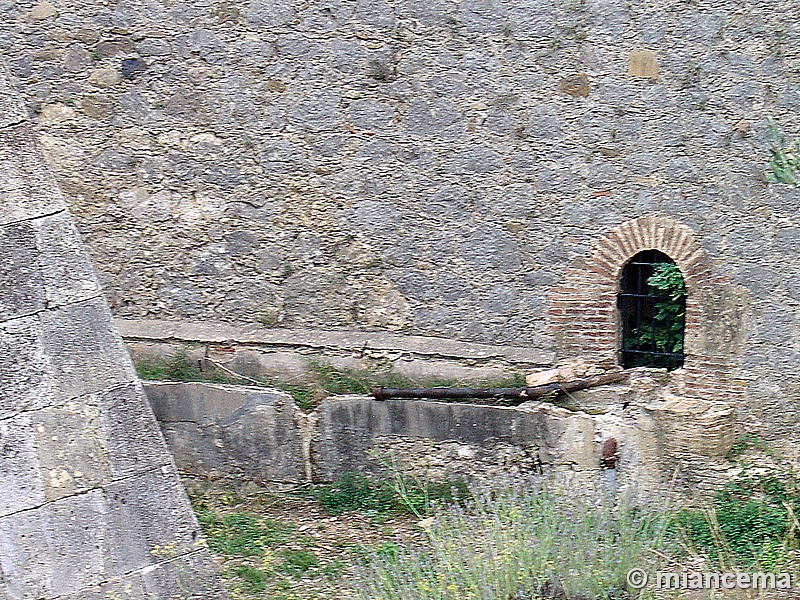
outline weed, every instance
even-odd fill
[[[393,514],[410,514],[418,518],[428,515],[434,502],[450,503],[459,497],[463,498],[469,496],[469,490],[463,481],[433,482],[403,475],[396,469],[390,469],[390,478],[369,477],[356,473],[346,473],[334,483],[319,485],[309,491],[310,495],[315,498],[328,514],[337,515],[346,512],[357,511],[377,519]]]
[[[330,484],[318,486],[311,492],[326,512],[332,515],[337,515],[345,512],[357,510],[367,512],[379,513],[388,509],[394,505],[393,498],[390,490],[378,480],[366,477],[357,473],[345,473],[340,479]]]
[[[371,379],[368,371],[360,371],[352,369],[338,369],[329,364],[313,361],[309,365],[310,371],[314,374],[318,384],[325,390],[332,394],[368,394],[371,389]]]
[[[228,580],[235,577],[242,581],[241,585],[248,593],[258,593],[264,591],[270,579],[270,574],[262,570],[246,565],[240,565],[229,569],[223,574]]]
[[[753,434],[746,433],[737,437],[737,438],[725,457],[729,461],[733,462],[749,450],[756,450],[768,456],[773,453],[765,441]]]
[[[199,365],[189,358],[186,350],[180,350],[165,358],[140,359],[136,361],[136,370],[139,378],[145,380],[184,381],[203,381],[227,383],[233,382],[232,378],[225,374],[209,370],[202,370]]]
[[[199,509],[197,513],[198,519],[210,549],[218,554],[243,557],[261,555],[266,547],[274,546],[287,540],[292,528],[278,521],[272,520],[241,512],[237,512],[219,515],[207,509]]]
[[[772,141],[770,149],[771,156],[766,176],[768,183],[781,183],[800,187],[800,139],[787,140],[780,131],[774,119],[768,119]]]
[[[344,544],[342,549],[347,551],[348,555],[359,564],[369,562],[373,557],[378,557],[390,559],[395,557],[404,549],[396,543],[387,541],[375,546],[368,546],[360,544]]]
[[[762,472],[745,471],[716,495],[713,504],[700,510],[682,510],[676,515],[674,526],[684,537],[685,542],[691,551],[711,561],[722,568],[729,568],[739,565],[767,570],[772,570],[787,562],[789,551],[798,548],[798,523],[795,516],[800,510],[800,483],[794,474],[782,470],[773,469]]]
[[[318,566],[318,560],[315,554],[307,550],[284,549],[278,552],[278,555],[282,560],[281,564],[276,567],[276,570],[287,574],[298,575],[303,573],[314,567]]]
[[[445,387],[458,385],[459,382],[451,379],[433,378],[410,378],[391,370],[384,371],[338,368],[328,364],[316,361],[310,361],[309,368],[314,375],[316,384],[324,391],[331,394],[369,394],[374,386],[395,387]],[[525,383],[524,375],[518,374],[512,374],[507,378],[499,380],[487,380],[475,382],[475,387],[523,387]]]
[[[433,501],[442,501],[450,503],[459,497],[459,492],[462,498],[468,496],[469,490],[464,482],[434,482],[411,475],[404,474],[400,469],[393,454],[385,455],[379,455],[373,452],[371,456],[377,460],[384,467],[391,477],[389,484],[398,505],[405,511],[421,519],[430,514]]]
[[[302,410],[307,411],[312,410],[318,405],[320,400],[326,396],[325,392],[314,386],[304,385],[297,385],[278,383],[274,386],[291,395],[298,407]]]

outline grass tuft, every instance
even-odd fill
[[[458,498],[465,498],[469,496],[469,491],[465,483],[460,481],[435,482],[406,477],[394,470],[391,478],[370,477],[357,473],[346,473],[334,483],[317,485],[308,492],[328,514],[333,515],[356,511],[376,517],[385,517],[394,514],[406,514],[421,518],[431,513],[433,503],[452,503]]]
[[[280,564],[275,567],[277,571],[293,575],[298,575],[318,566],[319,562],[315,554],[307,550],[283,549],[278,554],[281,560]]]
[[[302,384],[266,378],[237,377],[212,366],[201,369],[200,365],[190,359],[186,351],[181,350],[166,358],[146,359],[136,359],[136,368],[139,379],[147,380],[194,382],[192,381],[254,385],[279,389],[290,394],[300,410],[312,410],[326,397],[332,395],[369,395],[373,387],[431,387],[460,385],[458,381],[432,378],[412,379],[391,371],[340,368],[318,361],[309,361],[308,366],[311,381]],[[502,380],[477,382],[474,387],[521,387],[525,385],[524,377],[518,373]]]
[[[711,504],[702,508],[681,510],[676,514],[673,527],[681,533],[685,544],[692,553],[705,559],[721,569],[732,569],[736,567],[755,568],[768,572],[773,572],[793,561],[793,555],[799,548],[800,525],[796,515],[800,514],[800,481],[795,474],[781,469],[755,469],[749,468],[722,489]]]
[[[219,515],[209,509],[202,509],[197,512],[198,520],[203,530],[209,548],[214,552],[230,556],[248,557],[261,555],[265,548],[274,546],[287,540],[292,528],[277,521],[242,512],[236,512]]]

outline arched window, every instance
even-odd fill
[[[686,291],[682,274],[672,259],[665,254],[656,250],[648,250],[637,253],[622,269],[618,297],[618,306],[622,336],[620,352],[620,363],[626,368],[641,366],[660,367],[672,370],[682,367],[684,359],[684,336]]]

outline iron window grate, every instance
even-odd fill
[[[641,366],[661,367],[672,370],[683,366],[684,358],[683,346],[685,319],[685,291],[679,292],[683,287],[683,279],[673,261],[667,255],[656,250],[649,250],[638,253],[623,269],[617,302],[622,333],[622,341],[620,349],[620,363],[626,368]],[[660,289],[648,283],[656,272],[663,273],[665,269],[664,265],[671,265],[673,277],[671,281],[675,289]],[[659,286],[665,286],[663,277],[655,280]]]

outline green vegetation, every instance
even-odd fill
[[[178,351],[166,358],[155,358],[139,359],[135,361],[135,365],[138,377],[144,380],[183,381],[202,381],[226,383],[232,383],[231,377],[217,370],[202,370],[198,362],[190,360],[186,351]]]
[[[679,572],[684,566],[704,564],[704,570],[722,572],[788,572],[796,570],[800,528],[796,515],[800,509],[800,478],[782,469],[749,467],[708,501],[676,509],[620,494],[615,497],[593,494],[576,486],[532,484],[525,487],[471,488],[426,482],[400,474],[394,462],[384,461],[388,471],[383,478],[349,474],[331,484],[312,486],[302,493],[256,494],[243,498],[231,493],[194,499],[195,509],[210,547],[223,561],[223,573],[233,599],[250,600],[265,598],[304,600],[333,597],[376,600],[489,600],[563,598],[578,600],[652,600],[651,590],[637,592],[626,587],[626,574],[631,568]],[[305,510],[315,515],[300,529],[286,520]],[[764,444],[755,438],[742,436],[737,454]],[[397,537],[397,524],[405,522],[404,537]],[[367,528],[347,530],[351,521]],[[331,517],[321,517],[313,511],[322,508]],[[314,537],[301,534],[315,530]]]
[[[359,511],[377,514],[391,509],[394,503],[392,494],[389,488],[380,481],[355,473],[346,473],[337,481],[330,484],[324,484],[311,489],[310,495],[315,498],[328,514],[335,515],[351,511]]]
[[[799,524],[796,516],[800,510],[800,482],[794,473],[776,469],[746,470],[719,492],[710,506],[700,510],[684,510],[676,513],[675,528],[681,532],[687,546],[691,552],[705,558],[721,569],[738,567],[755,568],[766,571],[776,571],[786,567],[798,545]]]
[[[781,183],[800,187],[800,139],[787,140],[781,132],[774,119],[768,118],[771,137],[770,158],[769,167],[766,173],[768,183]]]
[[[319,564],[316,555],[307,550],[301,550],[285,549],[278,552],[282,562],[276,566],[276,570],[286,573],[296,575],[305,572]]]
[[[356,583],[362,598],[373,600],[436,600],[558,597],[603,600],[649,598],[647,589],[640,595],[627,589],[625,575],[634,566],[650,572],[705,560],[709,570],[732,572],[787,572],[796,570],[800,528],[796,515],[800,509],[800,480],[792,473],[775,469],[748,469],[716,495],[710,504],[696,508],[671,509],[622,499],[610,504],[574,491],[554,489],[510,489],[478,493],[461,505],[434,504],[426,545],[400,548],[390,554],[372,553]]]
[[[262,593],[285,582],[282,578],[296,579],[319,567],[319,561],[313,550],[314,543],[312,539],[299,535],[295,527],[277,519],[264,517],[250,511],[236,510],[232,512],[221,512],[206,501],[195,500],[195,510],[207,544],[212,551],[231,565],[222,571],[234,598],[260,598]],[[224,498],[220,498],[223,504],[227,504]]]
[[[726,459],[732,462],[734,462],[747,452],[753,450],[757,451],[767,456],[772,456],[773,453],[770,447],[761,438],[752,434],[746,433],[737,437],[730,449],[726,454]]]
[[[266,588],[270,577],[269,573],[257,568],[246,565],[239,565],[230,569],[223,574],[226,579],[238,578],[237,587],[242,591],[253,594],[263,592]]]
[[[452,503],[457,499],[467,497],[469,493],[466,484],[460,481],[446,482],[434,482],[407,477],[395,470],[390,479],[365,476],[357,473],[346,473],[338,480],[330,484],[317,485],[309,493],[329,515],[337,515],[347,512],[354,511],[380,518],[396,514],[408,514],[420,518],[429,515],[435,502]]]
[[[553,491],[542,489],[509,489],[501,491],[479,493],[459,507],[438,506],[429,528],[426,545],[416,548],[401,548],[392,555],[374,556],[364,567],[355,583],[362,598],[373,600],[438,600],[531,598],[629,599],[626,583],[627,572],[633,568],[655,569],[659,552],[665,548],[666,516],[654,507],[645,507],[626,502],[613,506],[571,490]]]
[[[440,379],[411,379],[390,370],[368,370],[340,368],[318,361],[308,361],[309,379],[306,383],[295,383],[265,378],[251,377],[224,370],[204,361],[192,361],[185,349],[176,352],[166,358],[136,359],[136,368],[139,378],[145,380],[179,381],[188,382],[194,381],[254,385],[280,389],[290,394],[301,409],[310,411],[324,398],[330,395],[356,394],[367,395],[375,386],[396,387],[431,387],[460,385],[457,381]],[[524,376],[517,374],[503,380],[476,382],[477,387],[521,387],[525,385]]]
[[[654,313],[652,323],[643,323],[633,332],[633,336],[626,342],[626,347],[630,349],[651,348],[658,352],[679,353],[683,351],[685,314],[685,304],[686,290],[683,277],[678,267],[672,263],[662,262],[653,264],[654,269],[653,273],[647,280],[650,295],[663,297],[654,303],[653,309]],[[653,360],[649,356],[642,360]]]
[[[239,512],[225,514],[220,516],[207,509],[198,509],[197,513],[199,522],[206,537],[208,545],[212,551],[225,555],[246,557],[260,555],[264,549],[286,541],[291,529],[280,523],[269,519],[260,518],[256,515]]]

